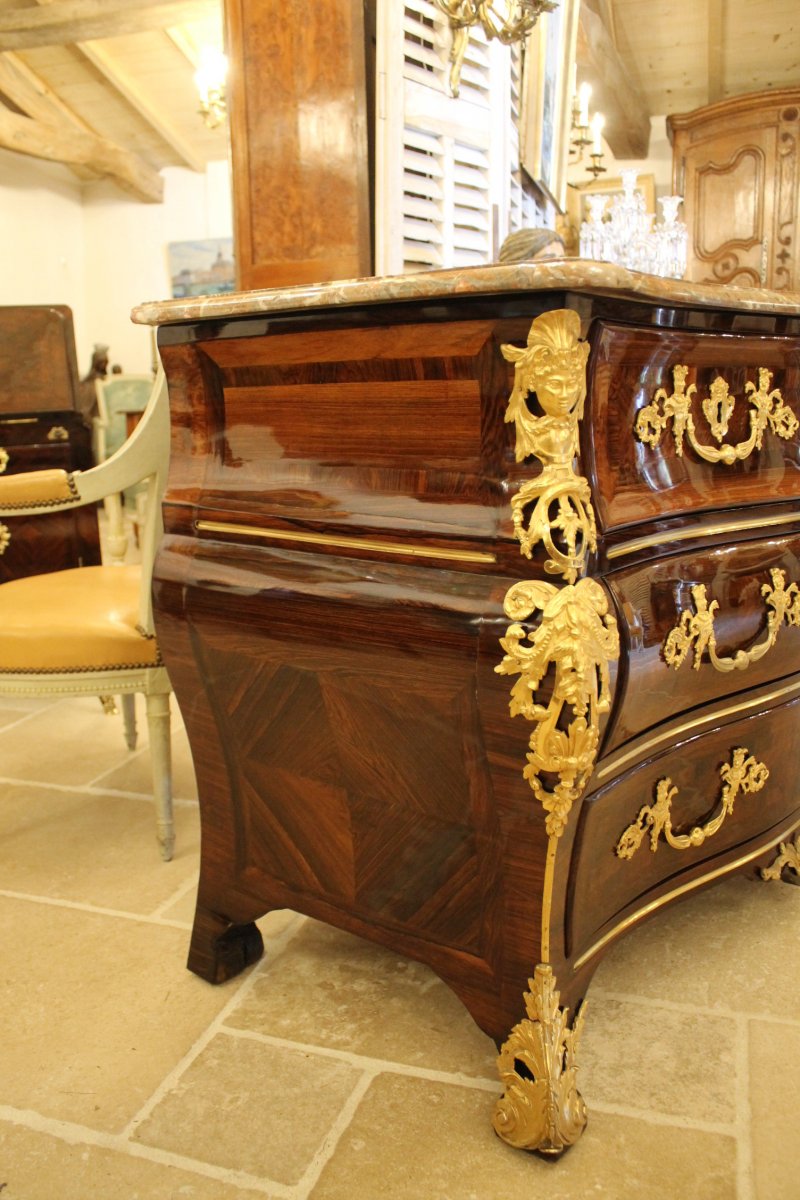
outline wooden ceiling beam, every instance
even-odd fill
[[[0,9],[0,50],[18,50],[109,38],[154,29],[161,29],[208,17],[211,0],[54,0],[43,6]]]
[[[90,42],[80,42],[75,45],[80,52],[103,76],[112,86],[177,154],[184,164],[192,170],[201,173],[205,170],[205,163],[194,151],[189,143],[164,117],[138,86],[123,70],[104,46]]]
[[[641,159],[647,157],[650,134],[650,111],[644,95],[631,77],[615,46],[610,9],[604,0],[581,0],[577,55],[579,79],[588,81],[593,88],[591,105],[593,110],[602,112],[605,118],[604,137],[614,156],[620,159]]]
[[[163,198],[163,181],[160,175],[137,156],[96,135],[49,93],[44,84],[37,84],[29,69],[19,70],[11,55],[0,55],[0,91],[21,111],[13,111],[0,102],[0,147],[17,152],[67,165],[83,175],[87,172],[94,178],[108,177],[137,198],[149,202],[160,202]]]

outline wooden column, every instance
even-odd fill
[[[229,58],[228,96],[231,138],[235,243],[239,288],[246,289],[326,281],[371,273],[368,135],[363,0],[295,0],[289,7],[274,0],[225,0],[227,51]]]

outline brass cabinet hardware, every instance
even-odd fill
[[[506,655],[495,668],[496,673],[520,676],[511,688],[510,715],[520,714],[535,723],[524,775],[547,814],[546,829],[549,837],[562,835],[572,804],[580,796],[592,771],[599,744],[599,716],[610,709],[609,664],[619,657],[619,631],[603,587],[592,578],[559,588],[546,582],[524,581],[511,586],[503,602],[506,615],[514,622],[500,641]],[[555,681],[548,704],[540,703],[537,689],[552,666],[555,670]],[[538,610],[542,611],[540,625],[530,634],[520,623]],[[555,775],[558,781],[552,790],[542,780],[542,775]]]
[[[515,459],[519,462],[532,455],[540,461],[543,469],[536,478],[525,482],[512,499],[513,526],[524,556],[531,559],[534,546],[542,542],[549,556],[543,565],[547,574],[559,574],[571,585],[585,570],[587,554],[596,549],[596,525],[589,482],[573,468],[579,449],[579,423],[583,416],[586,389],[586,368],[589,344],[580,340],[580,319],[575,311],[564,309],[544,313],[533,320],[524,350],[509,344],[500,345],[504,358],[514,364],[514,383],[505,416],[506,422],[514,422],[516,429]],[[544,416],[535,416],[528,407],[528,394],[534,393]]]
[[[568,1025],[568,1009],[560,1007],[552,967],[538,963],[524,997],[527,1015],[514,1027],[502,1047],[497,1061],[499,1073],[505,1089],[495,1108],[493,1123],[496,1133],[513,1147],[557,1155],[578,1140],[587,1122],[586,1105],[577,1088],[577,1052],[587,1007],[585,1001],[578,1009],[571,1030]]]
[[[65,441],[69,440],[69,432],[64,426],[54,426],[47,432],[47,441]]]
[[[4,447],[0,447],[0,474],[2,474],[6,469],[9,463],[10,457],[7,451]]]
[[[724,785],[716,811],[703,825],[696,825],[686,834],[673,833],[670,811],[672,800],[678,791],[668,776],[657,782],[655,803],[642,808],[637,818],[623,833],[615,849],[617,857],[631,859],[649,831],[651,853],[657,852],[660,836],[674,849],[685,850],[700,846],[718,831],[728,816],[732,815],[735,801],[740,791],[746,793],[761,791],[769,776],[767,767],[752,756],[747,749],[739,747],[733,751],[730,763],[724,763],[718,770]]]
[[[798,429],[798,419],[784,401],[779,389],[769,390],[773,374],[765,368],[758,368],[758,388],[749,380],[744,388],[750,405],[750,435],[745,441],[735,444],[723,442],[736,403],[725,380],[718,376],[711,383],[708,396],[703,399],[702,408],[714,439],[721,444],[717,447],[699,442],[690,405],[697,390],[695,384],[685,385],[689,367],[680,363],[673,367],[673,390],[670,395],[665,388],[659,388],[652,402],[639,411],[634,431],[639,439],[655,449],[668,422],[673,421],[673,435],[677,456],[683,456],[684,435],[696,453],[707,462],[729,465],[747,458],[755,448],[761,450],[764,433],[768,425],[774,434],[786,440],[790,439]]]
[[[241,524],[200,519],[196,523],[196,531],[239,535],[262,539],[358,550],[374,553],[446,560],[450,561],[491,564],[497,561],[495,553],[485,551],[466,551],[408,542],[393,542],[338,534],[332,535],[269,528]]]
[[[768,609],[766,637],[747,651],[739,649],[732,657],[722,657],[717,654],[714,621],[719,606],[717,601],[708,602],[705,584],[694,585],[691,590],[695,611],[685,610],[680,614],[678,621],[665,640],[663,651],[666,663],[677,670],[683,664],[690,649],[694,648],[693,669],[699,670],[703,655],[707,650],[709,660],[716,670],[723,673],[745,669],[761,658],[773,647],[784,622],[796,626],[800,625],[800,592],[796,583],[786,584],[785,571],[774,568],[769,571],[773,583],[761,585],[761,593]]]
[[[0,522],[0,557],[4,554],[10,543],[11,539],[11,533],[8,527],[4,523]]]
[[[800,876],[800,834],[791,842],[780,842],[778,846],[779,853],[771,864],[767,868],[762,868],[760,873],[763,880],[767,881],[780,879],[784,870],[788,868],[794,871],[796,875]]]

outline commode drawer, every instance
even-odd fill
[[[794,749],[800,705],[800,679],[772,691],[772,704],[766,695],[755,704],[730,704],[717,729],[698,718],[686,721],[673,742],[626,771],[614,774],[583,801],[572,859],[566,918],[568,954],[580,958],[609,924],[619,920],[622,913],[643,910],[655,895],[681,887],[685,877],[702,880],[735,856],[736,847],[768,847],[800,817],[796,785],[797,765]]]
[[[607,734],[604,755],[648,729],[687,710],[800,671],[800,533],[668,556],[610,574],[606,581],[616,601],[627,666],[620,676],[612,725]]]
[[[591,482],[599,526],[603,531],[697,511],[794,498],[800,490],[800,457],[797,422],[800,417],[800,350],[797,339],[639,329],[598,320],[591,331],[587,406],[592,406],[582,448],[582,468]]]

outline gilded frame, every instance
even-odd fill
[[[578,27],[579,0],[559,0],[557,8],[540,16],[536,25],[526,40],[523,65],[520,125],[520,164],[563,214],[566,205],[568,151],[571,117],[571,102],[570,87],[575,59]]]

